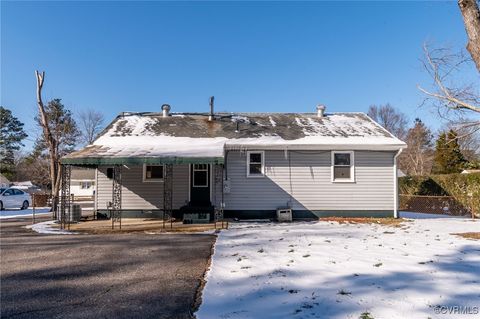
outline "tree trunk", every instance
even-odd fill
[[[478,71],[480,72],[480,11],[476,0],[458,0],[459,7],[462,14],[468,39],[467,49],[476,65]]]
[[[59,163],[59,159],[57,149],[57,140],[52,136],[51,132],[47,117],[41,95],[42,90],[44,81],[45,72],[40,73],[37,71],[35,71],[37,82],[37,103],[40,115],[44,137],[46,143],[47,143],[49,151],[49,156],[50,176],[52,191],[52,210],[54,214],[54,218],[58,217],[57,216],[57,208],[58,198],[60,186]]]

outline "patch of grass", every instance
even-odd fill
[[[310,254],[307,254],[305,255],[301,256],[305,258],[310,257]]]
[[[295,289],[291,289],[287,291],[291,294],[294,294],[298,293],[298,290]]]
[[[362,217],[324,217],[318,220],[323,221],[338,222],[340,224],[376,224],[395,227],[405,226],[401,223],[407,222],[411,222],[401,218],[384,218]]]
[[[432,260],[428,260],[430,261],[422,262],[417,263],[419,264],[424,264],[431,263],[435,262]]]
[[[368,312],[364,312],[360,315],[359,319],[374,319],[370,313]]]
[[[262,248],[257,251],[259,253],[263,253],[266,251]]]
[[[349,291],[347,291],[343,289],[342,289],[336,294],[341,295],[351,295],[351,292]]]
[[[480,240],[480,232],[467,232],[465,233],[455,233],[451,234],[454,235],[462,237],[468,239],[473,239]]]
[[[383,263],[379,263],[372,265],[375,267],[379,267],[383,265]]]
[[[292,253],[294,252],[294,249],[291,249],[287,252]]]

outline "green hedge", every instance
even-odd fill
[[[399,186],[400,194],[411,195],[442,196],[452,196],[463,205],[472,209],[476,214],[480,214],[480,173],[476,173],[474,174],[448,174],[442,175],[416,176],[412,177],[408,176],[399,178]]]

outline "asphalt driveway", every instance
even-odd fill
[[[215,238],[213,235],[193,234],[163,234],[151,235],[139,233],[102,235],[40,235],[21,227],[29,223],[29,219],[3,219],[0,224],[1,290],[0,302],[1,306],[1,318],[191,318],[191,313],[197,289],[205,272]]]

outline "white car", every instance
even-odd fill
[[[30,194],[18,189],[12,188],[0,188],[0,210],[3,210],[7,208],[19,208],[23,210],[28,208],[31,202],[31,198]]]

